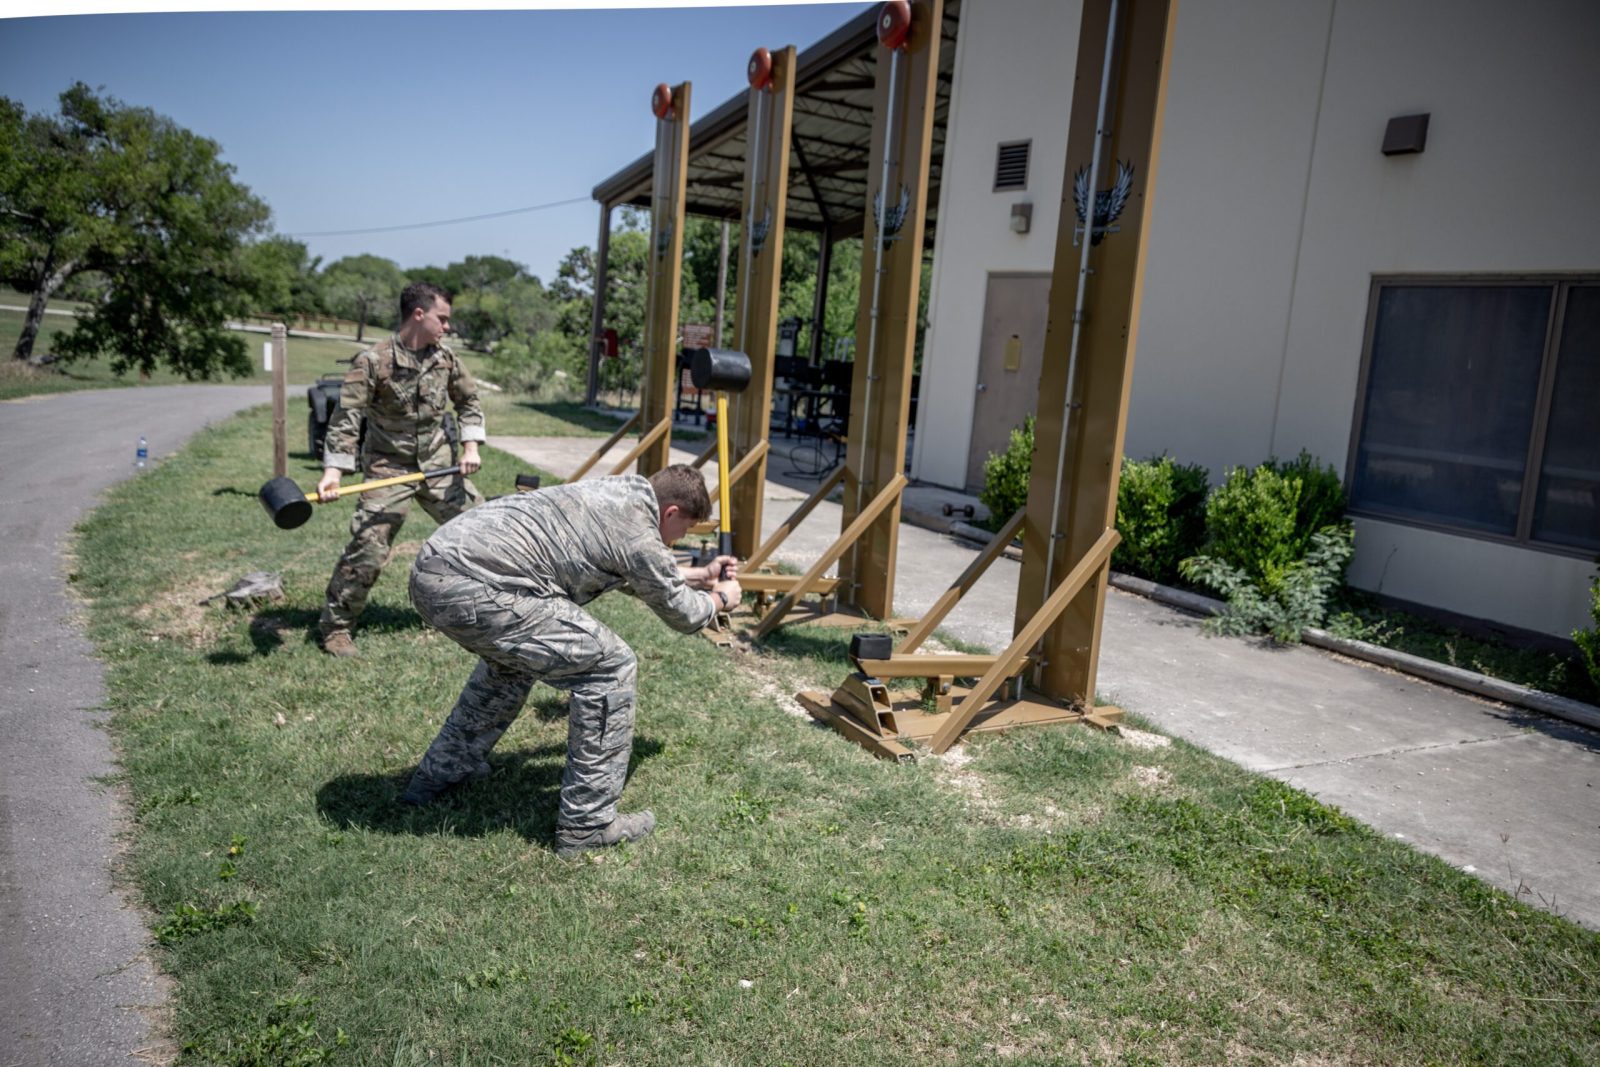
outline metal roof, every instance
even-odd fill
[[[858,237],[863,229],[870,150],[877,41],[875,8],[865,11],[798,55],[791,144],[790,181],[786,210],[788,228],[829,232],[836,238]],[[690,214],[738,220],[745,164],[748,93],[742,90],[691,125],[685,210]],[[961,0],[945,0],[930,164],[926,242],[932,242]],[[603,204],[649,207],[654,153],[647,153],[595,186],[592,197]]]

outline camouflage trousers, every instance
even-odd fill
[[[422,759],[416,775],[428,786],[444,786],[484,772],[487,755],[521,711],[536,680],[569,692],[567,757],[561,785],[558,825],[587,829],[611,823],[627,776],[635,715],[636,659],[630,647],[570,600],[498,590],[452,569],[425,545],[411,571],[410,596],[422,619],[480,658],[444,725]]]
[[[350,525],[351,538],[337,563],[327,588],[318,628],[324,638],[336,632],[352,630],[390,554],[413,499],[440,525],[484,500],[470,480],[458,475],[426,482],[403,484],[360,494]],[[413,473],[411,468],[376,463],[366,474],[373,479]],[[426,469],[448,466],[448,450],[431,457]]]

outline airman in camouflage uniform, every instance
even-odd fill
[[[356,654],[351,632],[383,567],[413,499],[441,525],[483,499],[466,476],[479,469],[478,443],[485,439],[485,423],[473,377],[454,352],[440,340],[448,328],[451,308],[445,291],[427,283],[413,283],[402,293],[400,331],[357,356],[342,385],[339,409],[326,434],[323,477],[317,488],[323,500],[334,499],[342,474],[361,468],[369,480],[450,466],[450,447],[443,426],[447,405],[454,405],[462,443],[461,474],[427,482],[409,483],[361,494],[350,524],[351,539],[333,571],[319,624],[323,648],[337,657]]]
[[[559,803],[557,849],[562,856],[643,836],[655,826],[650,812],[619,816],[616,809],[628,768],[635,714],[636,660],[631,648],[580,606],[616,587],[627,586],[675,631],[697,632],[740,598],[731,558],[722,556],[706,567],[680,568],[668,547],[711,510],[700,472],[680,464],[647,478],[633,475],[595,479],[496,499],[441,528],[425,542],[412,568],[409,594],[423,619],[481,658],[443,727],[423,757],[402,799],[425,805],[447,787],[489,773],[487,755],[523,708],[532,685],[538,680],[569,692],[569,738]]]

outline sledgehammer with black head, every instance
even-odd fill
[[[742,392],[748,385],[752,376],[752,364],[745,352],[716,348],[689,349],[691,380],[697,389],[716,391],[716,415],[718,439],[719,497],[719,555],[730,556],[734,555],[731,525],[727,419],[728,413],[727,394]]]
[[[261,487],[258,496],[267,512],[280,529],[294,529],[309,521],[316,496],[305,492],[289,477],[281,476],[270,480]],[[459,465],[447,468],[367,481],[339,488],[336,492],[338,496],[362,493],[391,486],[422,481],[461,473]]]

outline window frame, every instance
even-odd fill
[[[1573,287],[1600,285],[1600,274],[1584,272],[1548,272],[1514,273],[1373,274],[1370,285],[1351,432],[1343,479],[1349,515],[1561,556],[1594,561],[1594,550],[1533,539],[1532,530],[1560,353],[1560,344],[1570,292]],[[1546,286],[1553,290],[1545,330],[1532,426],[1524,454],[1522,489],[1515,533],[1510,536],[1357,504],[1352,494],[1366,415],[1367,399],[1380,296],[1387,287],[1477,288],[1498,286],[1515,287]]]

